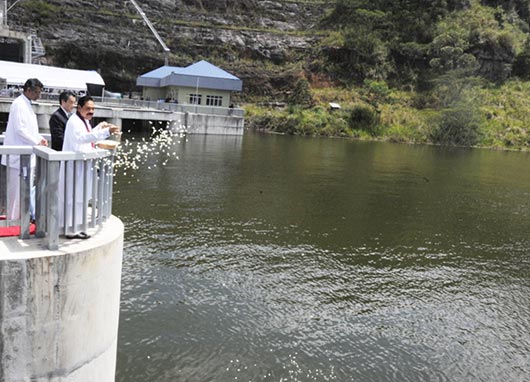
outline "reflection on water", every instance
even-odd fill
[[[180,159],[137,171],[134,179],[119,175],[113,209],[126,226],[117,381],[523,381],[530,375],[530,253],[529,227],[530,187],[528,154],[300,138],[248,134],[243,137],[191,136],[176,146]]]

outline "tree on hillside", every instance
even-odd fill
[[[395,85],[408,85],[454,71],[462,76],[477,75],[498,83],[505,81],[509,76],[518,51],[522,48],[524,34],[520,26],[521,20],[512,15],[508,15],[503,9],[484,6],[474,0],[436,0],[432,1],[416,0],[338,0],[333,11],[323,21],[323,25],[336,30],[328,40],[324,39],[322,51],[329,64],[328,68],[336,78],[349,82],[353,81],[358,83],[366,79],[386,80]],[[523,5],[516,1],[519,6],[506,9],[519,9]]]
[[[430,45],[430,64],[436,74],[442,74],[455,70],[460,70],[463,76],[478,75],[491,81],[499,83],[505,81],[509,76],[512,70],[512,66],[516,56],[517,34],[515,29],[505,22],[505,16],[503,10],[496,10],[476,4],[472,8],[459,12],[455,12],[452,16],[437,24],[436,35]]]

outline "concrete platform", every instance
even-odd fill
[[[131,107],[125,104],[121,105],[110,106],[106,104],[96,102],[96,106],[95,117],[104,119],[111,123],[121,127],[123,119],[142,121],[165,121],[178,131],[184,130],[186,133],[193,134],[236,135],[243,135],[244,129],[244,122],[243,111],[240,109],[234,111],[234,115],[229,115],[207,114],[208,108],[203,106],[199,112],[183,111],[197,109],[192,105],[169,105],[175,107],[179,107],[182,111],[161,110],[148,108]],[[37,116],[38,125],[41,132],[49,132],[49,119],[51,115],[58,107],[56,102],[49,102],[42,100],[33,102],[33,108]],[[12,102],[12,98],[4,98],[0,97],[0,113],[8,113]],[[167,104],[161,104],[162,107]]]
[[[103,226],[88,232],[92,237],[86,240],[77,239],[71,240],[60,238],[60,250],[54,251],[45,250],[43,239],[20,240],[16,238],[0,238],[0,381],[10,382],[21,381],[67,381],[72,382],[91,381],[114,382],[116,359],[123,244],[123,223],[115,217],[111,217]]]

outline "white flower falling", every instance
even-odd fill
[[[134,177],[134,171],[151,162],[152,159],[162,160],[161,166],[166,166],[171,159],[179,159],[176,149],[176,144],[179,144],[185,135],[185,127],[172,122],[167,122],[165,127],[157,127],[151,126],[151,133],[148,138],[142,137],[139,141],[133,137],[123,140],[116,150],[114,160],[114,175],[121,173],[126,176],[128,171],[132,172],[132,177]],[[147,166],[148,170],[152,167],[157,167],[157,163]],[[153,125],[153,121],[149,121],[149,125]]]

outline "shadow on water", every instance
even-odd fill
[[[522,380],[530,374],[530,314],[529,199],[528,154],[247,134],[243,137],[191,136],[175,145],[180,157],[161,167],[155,158],[132,175],[118,175],[113,211],[125,222],[126,230],[117,375],[117,381],[432,381],[481,381]]]

